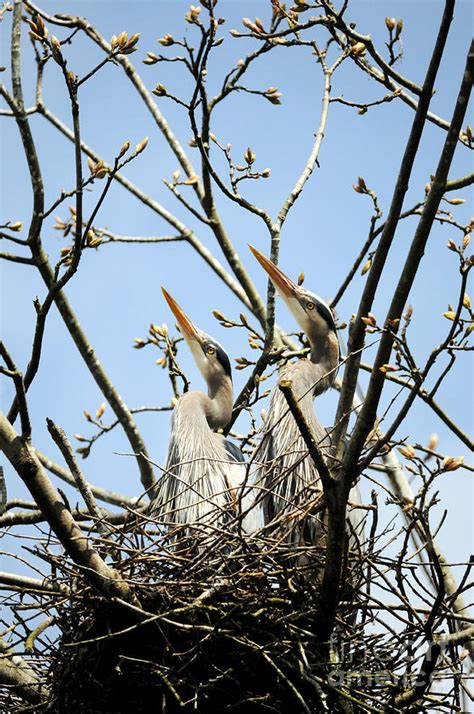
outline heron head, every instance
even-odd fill
[[[278,292],[291,311],[300,328],[304,331],[313,347],[317,346],[321,341],[337,338],[334,317],[327,303],[314,293],[296,284],[271,261],[253,246],[249,246],[257,260],[267,273]]]
[[[170,294],[162,287],[163,294],[179,325],[182,335],[189,347],[196,363],[201,373],[209,386],[221,381],[226,377],[231,380],[231,367],[229,358],[222,346],[213,338],[197,328]]]

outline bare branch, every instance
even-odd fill
[[[65,506],[60,496],[47,477],[32,448],[21,440],[3,414],[0,413],[0,446],[10,462],[24,482],[65,549],[74,561],[84,569],[85,576],[89,579],[102,591],[106,593],[115,594],[124,599],[129,600],[133,599],[130,588],[120,578],[117,572],[106,564],[81,533],[74,519]]]
[[[100,487],[90,483],[88,485],[92,492],[95,498],[122,508],[132,508],[136,506],[137,499],[134,497],[132,498]],[[47,456],[35,448],[35,453],[42,466],[59,478],[70,485],[75,487],[76,483],[71,473],[58,464],[53,461]]]
[[[47,690],[37,677],[33,670],[22,658],[15,654],[12,648],[2,639],[0,639],[0,682],[5,686],[10,688],[15,691],[28,702],[34,705],[40,704],[47,694]]]
[[[389,212],[375,255],[372,267],[369,273],[359,305],[356,317],[350,331],[348,348],[349,358],[345,368],[344,381],[336,416],[335,444],[338,455],[342,454],[342,445],[347,427],[349,410],[356,388],[360,357],[349,356],[362,347],[364,341],[365,325],[362,320],[370,311],[401,214],[405,195],[424,127],[434,85],[446,42],[453,14],[454,0],[447,0],[438,35],[426,75],[418,106],[404,153]],[[353,449],[349,449],[350,458],[354,457]]]
[[[454,154],[458,134],[464,118],[467,104],[471,92],[474,69],[474,42],[468,53],[465,70],[454,111],[450,129],[447,135],[434,180],[433,181],[404,266],[387,315],[386,324],[392,324],[393,320],[400,319],[411,287],[419,267],[437,210],[443,194],[447,176]],[[343,473],[347,473],[354,455],[359,453],[367,436],[373,425],[385,375],[380,368],[389,362],[393,341],[390,329],[386,330],[382,335],[364,405],[360,413],[348,448],[342,466]],[[429,360],[400,415],[396,423],[400,422],[417,393],[425,376],[436,358],[435,353]]]
[[[98,531],[108,534],[109,530],[103,522],[104,515],[98,507],[96,503],[92,492],[82,473],[76,459],[72,448],[63,429],[54,424],[51,419],[47,419],[47,424],[48,430],[56,444],[60,450],[75,480],[77,487],[81,494],[91,515],[97,522]]]

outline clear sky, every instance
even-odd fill
[[[84,255],[78,275],[67,285],[67,294],[97,354],[129,406],[170,404],[170,391],[164,372],[153,363],[158,356],[152,349],[132,350],[133,338],[145,336],[150,322],[174,324],[159,288],[164,284],[199,326],[222,342],[231,356],[255,357],[241,331],[222,329],[210,314],[215,307],[235,319],[242,307],[187,244],[175,243],[149,246],[108,245]],[[281,267],[294,277],[304,269],[306,286],[328,300],[334,295],[366,238],[371,212],[371,202],[351,188],[360,174],[377,193],[385,216],[414,113],[404,103],[394,102],[373,108],[364,116],[339,104],[332,104],[319,166],[289,218],[282,236]],[[222,143],[231,143],[236,158],[250,145],[257,154],[257,169],[271,167],[271,178],[244,186],[246,196],[275,215],[305,163],[319,119],[322,77],[307,48],[290,51],[280,47],[256,63],[245,82],[251,88],[277,87],[283,94],[281,107],[258,97],[239,92],[220,106],[212,129]],[[126,139],[134,145],[149,135],[148,149],[123,173],[193,228],[204,244],[223,260],[209,231],[185,213],[163,184],[178,165],[120,67],[108,65],[80,90],[82,138],[109,162]],[[29,393],[35,446],[61,461],[44,425],[48,416],[70,433],[92,433],[82,414],[84,409],[94,412],[103,400],[54,309],[48,319],[41,370]],[[137,52],[131,56],[149,90],[160,82],[177,95],[188,98],[193,85],[177,65],[144,66],[141,62],[148,51],[172,54],[155,41],[166,33],[193,38],[197,30],[183,22],[189,4],[178,0],[147,2],[82,2],[42,2],[45,11],[84,14],[107,39],[123,30],[141,33]],[[446,333],[448,325],[442,314],[458,295],[457,257],[445,248],[449,237],[459,243],[459,233],[435,225],[410,301],[415,308],[410,337],[413,352],[421,362]],[[385,15],[403,19],[404,57],[398,71],[421,84],[444,4],[436,0],[376,2],[353,0],[347,15],[362,33],[371,33],[381,52],[386,38]],[[34,327],[33,297],[44,297],[45,289],[33,268],[1,262],[1,334],[20,368],[26,368]],[[472,547],[472,473],[460,469],[439,479],[442,507],[450,510],[439,540],[449,559],[464,561]],[[31,200],[27,171],[14,121],[1,117],[1,223],[29,219]],[[117,430],[100,440],[82,466],[89,481],[135,496],[142,490],[133,459],[116,454],[131,450],[123,435]],[[437,82],[431,109],[449,119],[461,77],[472,28],[472,2],[458,0],[445,57]],[[242,29],[241,17],[258,15],[267,23],[271,2],[220,0],[217,8],[227,21],[220,31],[225,40],[209,65],[209,95],[221,86],[224,75],[255,43],[230,38],[230,28]],[[122,235],[164,236],[172,232],[163,220],[118,186],[113,186],[95,224]],[[39,116],[30,117],[45,177],[46,205],[51,204],[62,189],[74,188],[73,147]],[[216,191],[219,209],[231,238],[262,295],[266,288],[265,276],[248,251],[247,241],[268,252],[268,235],[261,221],[237,208]],[[466,359],[446,380],[436,396],[441,405],[465,430],[472,433],[472,363]],[[470,457],[465,448],[422,403],[404,421],[398,436],[426,444],[434,431],[440,435],[439,450],[449,455]],[[435,168],[446,133],[429,124],[424,134],[405,205],[409,207],[423,198],[425,185]],[[417,223],[412,217],[400,225],[374,312],[382,320]],[[347,61],[333,78],[333,94],[354,101],[373,101],[386,93]],[[169,431],[169,414],[137,416],[152,459],[163,463]],[[44,102],[70,126],[70,111],[58,67],[51,61],[45,71]],[[81,76],[103,57],[93,44],[79,37],[64,52],[71,69]],[[197,150],[186,146],[191,134],[185,110],[163,98],[158,104],[195,165],[199,165]],[[347,321],[356,310],[364,279],[359,273],[337,309],[341,320]],[[52,261],[67,242],[50,219],[41,236]],[[33,101],[34,69],[29,41],[24,42],[23,69],[27,105]],[[473,170],[469,151],[459,146],[450,175],[453,179]],[[185,348],[178,355],[195,388],[202,388],[202,381]],[[319,418],[328,425],[334,416],[335,396],[318,399]],[[0,25],[2,65],[7,65],[11,14]],[[458,223],[468,224],[472,211],[472,195],[464,206],[451,207]],[[7,464],[9,497],[27,495]],[[291,331],[296,328],[283,303],[278,304],[278,322]],[[84,203],[89,210],[103,185],[98,181]],[[6,409],[11,399],[10,384],[2,386],[2,406]],[[236,392],[245,383],[247,372],[234,373]],[[67,202],[54,213],[66,219]],[[366,497],[372,485],[362,483]],[[108,407],[103,420],[113,420]],[[50,29],[62,39],[66,33]],[[244,420],[236,428],[245,430]]]

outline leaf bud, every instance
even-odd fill
[[[451,204],[452,205],[461,205],[465,203],[465,199],[459,198],[453,198],[451,199],[445,199],[447,203]]]
[[[402,447],[398,448],[399,453],[400,453],[406,458],[410,460],[411,460],[416,456],[414,448],[409,444],[407,444]]]
[[[151,92],[157,96],[166,96],[167,92],[166,88],[163,84],[159,83],[158,83],[154,89]]]
[[[130,141],[126,141],[121,147],[118,156],[118,158],[122,158],[127,151],[129,150],[130,146]]]
[[[368,259],[361,269],[361,275],[365,275],[370,269],[372,266],[372,259]]]
[[[437,446],[439,441],[439,437],[437,433],[433,433],[430,438],[426,448],[431,451],[435,449],[436,449]]]
[[[51,37],[51,47],[53,59],[59,64],[62,65],[64,61],[62,56],[61,49],[61,43],[58,38],[53,35]]]
[[[159,61],[159,57],[152,52],[147,52],[147,56],[142,62],[147,65],[151,65],[155,64]]]
[[[256,154],[254,153],[250,147],[249,146],[244,154],[244,160],[245,160],[247,164],[251,166],[254,162],[256,158]]]
[[[201,9],[199,6],[195,6],[191,5],[189,10],[187,14],[185,16],[185,21],[191,24],[197,24],[199,21],[199,15],[201,11]]]
[[[106,407],[106,403],[104,401],[99,407],[97,410],[96,415],[96,419],[100,419],[103,415],[105,411]]]
[[[162,37],[158,39],[158,42],[163,46],[170,46],[174,44],[174,39],[172,35],[168,33]]]
[[[356,43],[352,45],[350,52],[353,56],[359,57],[363,57],[365,55],[366,51],[366,47],[364,43],[360,42],[356,42]]]
[[[385,373],[398,371],[398,368],[392,365],[388,364],[383,364],[379,369],[381,372],[385,374]]]
[[[253,22],[248,18],[244,17],[242,21],[243,25],[252,32],[257,34],[261,34],[262,30],[260,29],[259,28],[257,24]]]
[[[145,137],[140,143],[136,145],[135,151],[135,155],[137,155],[141,153],[147,146],[149,141],[148,137]]]
[[[444,471],[451,471],[456,470],[461,467],[464,463],[464,458],[460,457],[456,458],[448,456],[443,461],[442,467]]]

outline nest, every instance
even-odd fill
[[[109,547],[115,566],[134,587],[142,612],[101,596],[87,585],[79,573],[73,574],[75,595],[57,610],[56,621],[60,634],[50,671],[51,695],[47,712],[83,711],[93,714],[141,712],[284,712],[343,711],[324,685],[327,667],[328,649],[317,640],[318,613],[317,578],[308,577],[308,572],[315,574],[322,555],[315,548],[305,554],[303,567],[293,548],[290,556],[283,545],[262,549],[262,542],[250,544],[235,536],[196,547],[195,543],[152,537],[144,530],[136,531]]]

